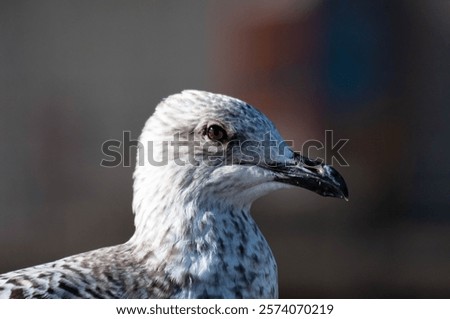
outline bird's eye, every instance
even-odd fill
[[[216,124],[214,124],[207,127],[206,133],[209,139],[213,141],[225,142],[228,138],[226,131],[220,126]]]

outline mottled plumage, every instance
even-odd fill
[[[134,208],[136,232],[126,244],[96,250],[62,259],[57,261],[0,275],[0,297],[6,298],[278,298],[277,266],[269,246],[250,214],[250,206],[255,199],[276,189],[297,186],[306,188],[325,196],[347,197],[347,189],[341,176],[331,167],[304,158],[283,145],[283,140],[271,122],[259,111],[242,101],[222,95],[190,90],[170,96],[161,102],[147,122],[142,132],[134,177]],[[268,148],[263,145],[268,133],[277,146]]]

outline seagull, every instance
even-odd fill
[[[250,213],[251,204],[256,199],[275,190],[293,187],[301,187],[325,196],[348,199],[348,191],[344,179],[335,169],[319,161],[309,159],[292,150],[282,138],[272,122],[262,113],[245,102],[228,96],[195,90],[186,90],[163,99],[146,123],[139,140],[134,178],[132,207],[135,218],[135,232],[127,243],[79,254],[48,263],[0,275],[0,298],[278,298],[277,264],[269,246]]]

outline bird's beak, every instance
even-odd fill
[[[323,196],[327,196],[336,197],[348,200],[348,190],[345,182],[342,176],[335,169],[330,166],[326,165],[319,161],[313,161],[308,158],[303,156],[298,153],[294,153],[294,158],[290,165],[282,164],[284,165],[271,165],[267,168],[275,172],[275,181],[285,183],[301,187],[315,192]]]

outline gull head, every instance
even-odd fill
[[[193,90],[187,90],[168,97],[161,102],[146,123],[140,138],[136,170],[134,176],[135,210],[144,197],[160,193],[165,199],[172,194],[178,201],[202,203],[219,203],[234,206],[249,206],[255,199],[277,189],[292,187],[301,187],[325,196],[348,198],[347,187],[343,178],[335,169],[320,162],[311,160],[292,150],[283,139],[271,121],[262,113],[245,102],[225,95]]]

